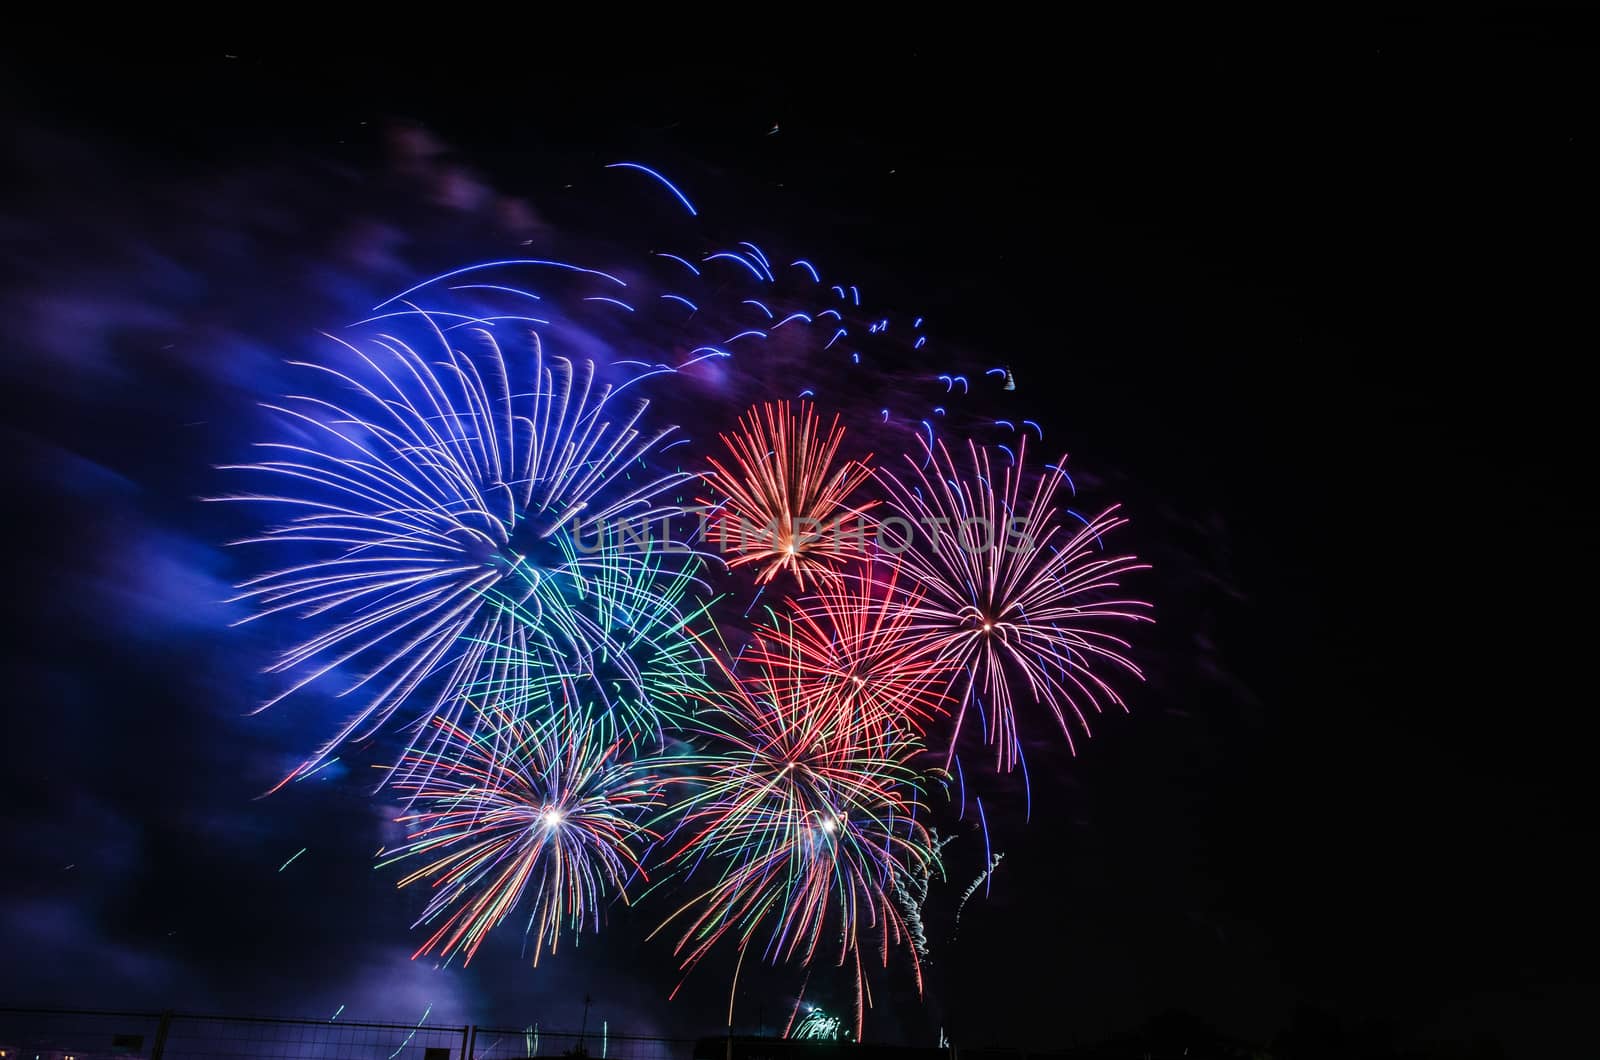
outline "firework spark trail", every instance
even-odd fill
[[[930,864],[916,873],[897,873],[893,880],[895,900],[899,903],[909,936],[915,952],[920,957],[926,957],[930,951],[922,916],[927,897],[934,865]],[[943,849],[953,837],[940,837],[936,830],[930,829],[930,846],[935,855],[942,855]]]
[[[986,867],[972,882],[965,890],[958,901],[952,930],[951,941],[954,941],[959,931],[961,915],[966,905],[980,886],[986,886],[1004,856],[1004,852],[993,855]]]
[[[808,575],[814,580],[837,577],[837,565],[863,556],[868,511],[879,502],[851,504],[851,495],[872,476],[867,462],[836,459],[845,432],[837,414],[825,432],[812,403],[801,401],[798,414],[790,403],[767,403],[742,415],[735,431],[720,436],[731,456],[731,465],[711,457],[707,483],[727,498],[715,508],[708,539],[731,558],[728,566],[761,565],[757,582],[769,582],[779,571],[788,570],[804,590]]]
[[[612,386],[597,382],[594,366],[546,357],[535,334],[528,388],[514,372],[493,330],[474,327],[475,353],[453,347],[434,314],[412,309],[397,322],[418,325],[430,345],[416,347],[385,331],[361,346],[340,340],[348,365],[298,363],[329,382],[334,399],[298,394],[270,407],[297,441],[264,443],[272,458],[231,469],[264,475],[282,491],[230,496],[288,509],[289,519],[249,542],[293,547],[312,558],[246,581],[239,597],[258,608],[245,622],[284,612],[318,623],[318,632],[282,656],[268,671],[296,676],[265,708],[348,665],[364,668],[339,694],[367,696],[341,729],[287,779],[314,767],[352,735],[374,731],[429,679],[444,675],[418,720],[460,718],[463,687],[485,674],[503,674],[538,650],[582,659],[605,647],[567,599],[573,579],[587,577],[587,555],[561,542],[627,518],[650,520],[682,510],[656,500],[688,475],[664,475],[627,487],[623,476],[673,430],[647,431],[639,424],[647,403],[625,410],[616,405]]]
[[[393,1060],[407,1047],[414,1037],[417,1030],[421,1028],[425,1023],[428,1016],[431,1012],[431,1000],[427,1006],[418,1023],[410,1032],[397,1048],[390,1054],[388,1060]]]
[[[469,728],[435,718],[448,739],[429,754],[428,768],[408,771],[395,786],[412,789],[420,811],[399,819],[412,828],[406,842],[379,866],[417,858],[430,859],[398,882],[401,888],[426,878],[435,890],[417,925],[440,923],[413,956],[463,954],[468,964],[488,934],[528,897],[531,908],[526,933],[533,941],[535,967],[546,945],[554,954],[563,929],[577,936],[585,929],[599,931],[601,898],[614,890],[626,901],[625,881],[632,872],[648,878],[634,848],[659,838],[643,820],[661,802],[661,782],[655,774],[656,760],[624,758],[619,740],[606,741],[597,723],[577,710],[557,713],[554,722],[496,706],[485,708],[482,724]]]
[[[1072,746],[1068,714],[1088,733],[1085,706],[1098,712],[1105,701],[1126,708],[1119,694],[1095,669],[1102,662],[1142,678],[1140,670],[1127,655],[1128,642],[1103,627],[1122,621],[1149,621],[1148,603],[1111,597],[1123,575],[1148,567],[1131,556],[1101,556],[1095,549],[1103,537],[1126,522],[1113,506],[1074,530],[1062,520],[1067,513],[1057,496],[1065,475],[1058,468],[1033,477],[1032,489],[1026,488],[1026,437],[1022,438],[1013,462],[995,474],[987,449],[968,441],[970,468],[959,467],[945,443],[924,444],[921,458],[905,457],[912,474],[903,479],[885,470],[877,473],[895,516],[883,519],[880,530],[921,600],[909,605],[910,640],[966,674],[946,761],[952,761],[968,709],[984,698],[990,707],[983,714],[984,740],[995,747],[997,769],[1011,771],[1021,755],[1013,680],[1019,677],[1030,699],[1047,706]]]

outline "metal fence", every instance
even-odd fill
[[[694,1060],[695,1040],[612,1035],[607,1026],[584,1034],[544,1031],[535,1026],[507,1028],[379,1023],[343,1020],[303,1020],[185,1014],[0,1008],[0,1060],[130,1060],[209,1060],[213,1058],[247,1058],[251,1060],[522,1060],[526,1058],[586,1057],[590,1060]]]

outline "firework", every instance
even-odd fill
[[[988,858],[985,867],[963,892],[957,902],[952,929],[951,941],[954,941],[959,930],[962,914],[966,906],[981,885],[986,891],[994,873],[1004,856],[1004,852],[994,854]]]
[[[310,631],[271,668],[288,686],[266,707],[316,683],[356,704],[345,725],[288,779],[310,777],[343,741],[378,730],[404,705],[417,723],[389,779],[407,798],[408,841],[384,863],[411,866],[400,885],[430,884],[418,953],[470,962],[488,934],[513,913],[525,917],[534,963],[564,935],[598,929],[604,900],[637,898],[647,852],[660,850],[677,909],[666,917],[685,976],[716,949],[732,950],[735,987],[745,959],[847,968],[855,984],[855,1037],[869,1001],[863,957],[905,953],[918,980],[930,945],[921,914],[946,843],[924,825],[923,783],[955,781],[964,818],[968,795],[956,751],[970,710],[1003,771],[1022,764],[1018,709],[1042,703],[1071,741],[1089,713],[1120,702],[1109,673],[1137,673],[1116,625],[1146,617],[1139,601],[1113,599],[1134,558],[1106,556],[1101,544],[1123,521],[1114,508],[1086,521],[1065,507],[1063,471],[1027,472],[1026,441],[953,459],[933,424],[961,422],[986,379],[1015,390],[1010,368],[932,375],[923,324],[863,311],[861,292],[802,260],[772,259],[753,242],[707,244],[699,229],[619,275],[543,258],[483,262],[436,276],[379,305],[326,364],[304,365],[318,384],[273,405],[285,431],[247,471],[268,486],[245,497],[287,514],[257,540],[285,550],[288,565],[240,586],[256,618],[295,617]],[[646,403],[625,392],[659,375],[683,384],[682,408],[746,408],[713,455],[695,440],[645,428]],[[918,425],[924,450],[893,474],[844,455],[845,417],[819,418],[816,387],[876,432]],[[759,589],[725,609],[740,653],[712,648],[719,595],[705,583],[702,547],[719,549],[728,568],[748,567]],[[687,514],[668,458],[704,468],[706,525],[687,541],[639,539],[634,530]],[[668,214],[693,220],[698,199],[643,162],[615,162],[618,179],[637,179]],[[974,793],[985,869],[957,902],[955,918],[996,869],[983,800]],[[599,357],[601,364],[546,356],[533,325]],[[944,771],[926,754],[926,734],[952,716]],[[850,1037],[820,1011],[802,1023],[798,1037]],[[908,355],[937,405],[912,409]],[[889,392],[899,407],[858,408],[851,394]],[[796,399],[763,403],[775,379]],[[420,305],[467,291],[449,310]],[[517,280],[537,269],[537,294]]]
[[[338,695],[360,694],[361,704],[337,734],[299,769],[309,769],[357,730],[374,730],[431,678],[435,683],[419,718],[461,715],[461,691],[486,675],[502,682],[523,661],[543,654],[585,662],[608,645],[571,601],[608,567],[645,560],[592,553],[581,542],[623,519],[650,520],[673,510],[655,500],[684,476],[627,478],[670,429],[650,434],[639,425],[646,403],[623,409],[590,365],[546,357],[533,335],[531,372],[515,374],[492,328],[471,327],[472,354],[455,347],[435,316],[417,309],[386,323],[421,327],[429,345],[416,347],[385,332],[361,346],[344,342],[348,365],[303,364],[331,384],[329,397],[295,396],[273,407],[295,440],[264,444],[271,458],[237,468],[266,477],[276,489],[241,497],[287,510],[290,518],[252,541],[293,549],[302,561],[244,583],[240,597],[258,608],[250,619],[286,612],[315,623],[317,632],[274,662],[269,671],[292,675],[291,684],[264,708],[337,671],[356,670]]]
[[[932,865],[928,865],[923,872],[915,874],[909,873],[897,875],[894,882],[894,897],[899,904],[913,948],[921,958],[929,955],[929,946],[923,918],[923,909],[926,903],[931,879]],[[930,846],[935,854],[940,854],[951,841],[951,837],[940,837],[935,830],[930,829]]]
[[[834,1041],[841,1038],[842,1028],[841,1018],[832,1016],[813,1006],[808,1008],[805,1014],[785,1037],[797,1040],[819,1040]]]
[[[444,738],[426,752],[413,752],[395,787],[412,790],[417,811],[399,819],[411,829],[405,844],[381,865],[421,858],[428,862],[399,881],[401,888],[426,878],[435,891],[417,924],[434,928],[414,956],[462,954],[468,964],[490,931],[526,901],[531,906],[525,931],[532,942],[535,966],[546,946],[555,953],[562,933],[600,929],[600,901],[613,890],[627,901],[626,883],[635,874],[647,879],[635,848],[657,838],[642,820],[660,801],[661,783],[653,771],[653,760],[624,758],[619,740],[608,740],[601,727],[577,710],[535,715],[495,706],[472,727],[434,718]]]
[[[770,667],[798,685],[814,711],[837,710],[845,713],[844,725],[863,727],[866,739],[880,738],[887,728],[908,726],[920,732],[928,721],[946,711],[946,691],[955,672],[955,664],[937,657],[926,639],[914,636],[921,597],[900,585],[898,565],[883,561],[865,564],[855,574],[821,581],[811,597],[790,600],[792,614],[757,631],[757,637],[746,658]]]
[[[692,556],[685,562],[660,549],[639,548],[608,527],[570,577],[544,583],[567,595],[561,612],[572,616],[596,650],[571,660],[520,645],[494,652],[508,664],[496,671],[483,673],[464,689],[465,696],[536,714],[553,704],[559,709],[581,708],[628,744],[661,745],[669,732],[690,722],[695,704],[709,695],[708,662],[699,634],[711,630],[710,610],[717,598],[699,598],[701,560]],[[513,616],[532,624],[537,618],[530,612]]]
[[[964,687],[949,743],[948,764],[970,709],[980,712],[986,742],[995,746],[997,767],[1010,771],[1020,755],[1016,708],[1019,692],[1048,708],[1071,744],[1070,716],[1087,732],[1086,708],[1098,712],[1105,701],[1123,707],[1123,700],[1098,670],[1104,665],[1142,677],[1126,652],[1129,644],[1106,628],[1125,621],[1148,621],[1148,603],[1113,597],[1123,575],[1146,567],[1131,556],[1109,556],[1100,551],[1105,536],[1126,522],[1114,507],[1081,522],[1063,503],[1065,476],[1058,462],[1026,485],[1026,438],[1008,464],[995,473],[988,450],[968,441],[970,468],[960,468],[943,441],[923,447],[922,459],[906,457],[912,473],[904,479],[883,471],[877,476],[889,495],[893,515],[882,522],[882,539],[921,598],[907,604],[909,642],[961,670]]]
[[[798,414],[790,403],[769,403],[747,411],[733,432],[720,436],[731,456],[731,466],[712,457],[707,482],[727,498],[715,508],[709,529],[710,541],[730,557],[729,566],[759,565],[758,582],[767,583],[781,570],[791,571],[802,590],[808,580],[836,576],[836,564],[863,556],[867,512],[877,501],[854,506],[849,498],[872,474],[866,462],[836,460],[844,432],[837,414],[825,432],[811,402],[800,401]]]
[[[662,925],[683,917],[687,923],[675,949],[687,972],[725,938],[733,938],[741,959],[753,945],[767,961],[795,960],[808,965],[828,941],[838,940],[833,956],[839,967],[853,964],[857,993],[857,1034],[863,1010],[862,935],[876,930],[880,960],[887,966],[891,946],[909,943],[910,933],[892,893],[896,876],[925,874],[938,865],[938,853],[926,828],[917,821],[920,790],[911,762],[922,746],[906,728],[890,729],[884,739],[871,740],[841,712],[811,710],[805,683],[793,679],[793,670],[760,665],[753,676],[738,678],[725,669],[731,685],[704,726],[712,751],[693,762],[693,789],[678,801],[675,862],[691,879],[704,870],[715,878]],[[913,951],[912,963],[920,990],[920,966]]]

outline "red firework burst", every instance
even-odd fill
[[[891,727],[908,727],[921,733],[929,720],[947,712],[949,686],[959,670],[955,662],[940,657],[926,638],[916,636],[921,594],[902,586],[898,564],[880,560],[844,577],[821,582],[812,596],[791,600],[792,616],[760,628],[746,658],[794,681],[815,712],[839,711],[846,725],[859,726],[870,740],[882,739]]]
[[[838,576],[837,565],[863,556],[868,523],[865,514],[877,501],[853,505],[849,498],[872,474],[867,462],[836,459],[845,432],[836,415],[825,431],[811,403],[801,401],[798,414],[788,402],[763,404],[746,412],[733,432],[720,435],[732,458],[728,465],[712,457],[706,481],[726,496],[716,507],[709,526],[709,539],[729,558],[729,567],[760,564],[757,582],[768,583],[780,570],[789,570],[803,590],[807,579],[827,580]]]

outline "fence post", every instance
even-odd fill
[[[161,1013],[151,1053],[150,1060],[162,1060],[164,1050],[168,1036],[173,1015],[172,1010],[166,1010]]]

